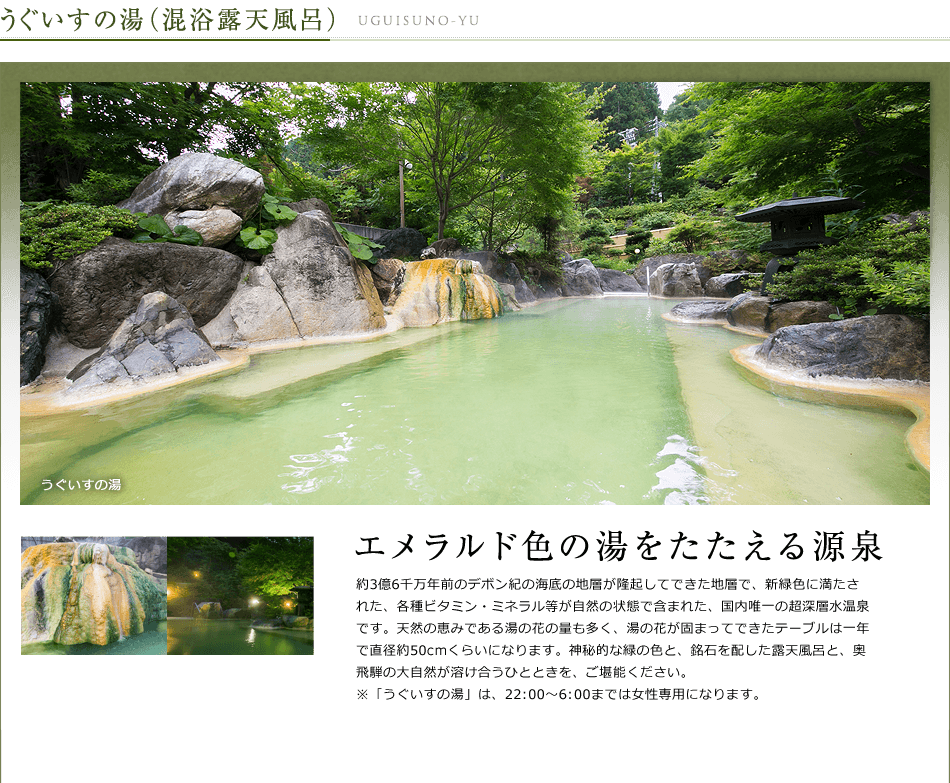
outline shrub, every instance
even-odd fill
[[[656,211],[647,214],[640,218],[640,225],[647,230],[651,230],[673,226],[676,221],[673,214],[665,211]]]
[[[930,303],[929,284],[930,280],[929,225],[924,221],[918,225],[918,230],[908,232],[905,226],[875,226],[844,240],[840,244],[802,252],[792,270],[775,274],[768,293],[781,300],[825,300],[840,308],[847,315],[865,314],[869,311],[897,313],[924,318],[929,317]]]
[[[870,301],[880,309],[888,311],[896,310],[901,313],[923,317],[929,317],[930,299],[930,264],[911,261],[895,261],[888,272],[874,266],[870,261],[861,260],[861,274],[871,295]]]
[[[711,221],[705,221],[694,218],[690,218],[675,226],[669,233],[668,238],[675,242],[680,242],[686,247],[686,252],[691,253],[704,249],[717,239],[717,232],[716,227]]]
[[[604,245],[606,240],[602,241],[599,237],[593,237],[586,240],[582,246],[582,255],[589,258],[602,256],[604,253]]]
[[[47,202],[21,204],[20,223],[20,260],[25,266],[36,269],[52,267],[56,261],[64,261],[80,253],[90,250],[109,236],[120,235],[130,235],[136,229],[140,215],[112,206],[98,206],[80,203],[57,203]]]
[[[626,249],[628,253],[632,253],[637,249],[643,252],[647,249],[652,239],[652,233],[638,225],[633,225],[628,229],[625,244]]]
[[[597,221],[602,221],[604,218],[604,214],[599,208],[595,207],[591,207],[584,212],[584,217],[586,220]]]
[[[546,281],[561,282],[563,271],[559,253],[531,252],[523,250],[518,250],[504,258],[513,262],[524,280],[536,283]]]
[[[265,193],[262,198],[257,210],[245,221],[241,230],[235,240],[239,247],[264,255],[270,253],[278,237],[275,229],[278,225],[290,223],[297,217],[297,212],[280,203],[277,197],[269,193]]]
[[[94,170],[87,173],[80,183],[70,185],[67,189],[68,195],[73,201],[86,203],[98,206],[112,205],[127,198],[143,178],[135,175],[125,176]]]
[[[685,246],[682,242],[674,241],[668,238],[663,239],[656,239],[652,240],[649,247],[644,255],[647,257],[652,257],[686,253],[687,251]]]
[[[605,244],[610,238],[610,233],[606,225],[602,222],[593,222],[583,227],[580,233],[580,239],[601,238]]]

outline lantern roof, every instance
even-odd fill
[[[834,214],[854,210],[863,207],[864,203],[853,199],[833,196],[820,196],[803,198],[795,197],[756,208],[736,216],[737,220],[745,222],[766,222],[789,216]]]

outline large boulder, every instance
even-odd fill
[[[768,329],[773,332],[786,326],[825,322],[830,322],[830,316],[837,313],[837,308],[827,302],[805,301],[804,300],[785,303],[771,306],[768,319]]]
[[[677,263],[662,264],[654,270],[650,279],[650,295],[671,298],[697,297],[703,295],[703,288],[698,266],[693,263]]]
[[[702,300],[682,302],[674,306],[668,314],[671,319],[690,322],[707,321],[724,323],[742,329],[769,333],[786,326],[824,322],[828,322],[837,309],[827,302],[798,301],[776,305],[767,297],[761,297],[749,291],[726,301]]]
[[[165,292],[154,292],[142,298],[134,314],[124,321],[101,350],[80,362],[66,377],[74,382],[69,391],[78,390],[131,378],[137,380],[175,372],[182,368],[205,364],[220,359],[196,327],[187,310]]]
[[[667,255],[649,257],[640,262],[632,274],[644,289],[648,290],[648,278],[651,279],[659,267],[670,263],[691,264],[697,267],[697,275],[702,283],[712,275],[703,265],[704,257],[697,254],[667,254]]]
[[[132,211],[162,216],[170,227],[184,225],[196,231],[201,235],[206,246],[223,247],[238,235],[244,220],[252,214],[259,204],[265,188],[262,176],[257,172],[235,161],[206,153],[187,153],[174,158],[151,173],[119,207]]]
[[[457,252],[463,250],[460,243],[455,237],[448,237],[438,240],[422,250],[419,257],[421,259],[441,259],[453,257]]]
[[[158,585],[137,564],[131,551],[120,546],[72,542],[46,544],[30,547],[21,554],[21,643],[53,642],[68,645],[87,643],[102,646],[123,640],[155,627],[165,616],[165,597]]]
[[[244,222],[241,216],[224,207],[217,207],[209,210],[192,210],[174,211],[164,216],[167,224],[173,228],[179,225],[184,225],[200,234],[203,240],[204,245],[214,247],[223,247],[238,235]]]
[[[249,343],[300,338],[287,305],[265,267],[249,261],[245,267],[245,272],[232,298],[217,316],[202,328],[203,333],[213,347],[237,347]]]
[[[391,258],[395,257],[417,259],[425,248],[427,243],[424,235],[416,229],[405,227],[388,231],[375,241],[384,246],[376,252],[379,258]]]
[[[141,569],[163,574],[167,572],[167,538],[155,536],[148,537],[128,537],[120,539],[119,545],[132,551],[135,560]]]
[[[60,326],[69,341],[82,348],[97,348],[105,342],[128,315],[135,310],[144,294],[162,290],[187,309],[199,328],[216,316],[233,294],[241,276],[243,260],[221,249],[166,243],[137,243],[113,237],[105,240],[94,248],[67,261],[50,280],[52,290],[58,296],[61,310]]]
[[[371,269],[373,282],[383,306],[392,305],[399,294],[405,275],[406,263],[397,258],[385,258],[378,261]]]
[[[728,273],[709,278],[705,284],[705,295],[710,297],[731,298],[739,295],[749,289],[751,281],[761,281],[762,274],[743,272]]]
[[[598,269],[602,290],[606,292],[644,293],[644,288],[637,282],[636,278],[621,271],[610,269]]]
[[[810,376],[836,376],[864,379],[872,378],[929,381],[929,358],[930,350],[929,327],[927,322],[900,315],[874,315],[833,322],[784,327],[778,330],[755,349],[753,356],[770,368],[804,371]]]
[[[748,292],[735,297],[729,301],[727,309],[727,320],[733,326],[744,329],[749,329],[762,332],[768,332],[770,305],[770,299]]]
[[[335,228],[329,214],[317,209],[299,215],[292,223],[277,228],[278,239],[271,254],[265,257],[263,264],[288,308],[300,338],[367,332],[382,329],[386,324],[381,303],[368,268],[353,258],[345,242]]]
[[[704,300],[696,300],[677,303],[668,313],[670,319],[688,322],[708,321],[722,323],[727,323],[728,302]]]
[[[20,386],[25,385],[33,381],[41,372],[45,359],[45,350],[50,334],[54,299],[52,291],[44,278],[37,271],[20,266]]]
[[[590,260],[585,258],[562,261],[562,285],[561,289],[564,296],[603,296],[603,289],[599,272]]]

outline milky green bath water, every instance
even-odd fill
[[[258,354],[244,370],[90,410],[21,420],[23,503],[278,504],[648,504],[704,503],[915,504],[929,502],[929,477],[910,459],[902,440],[913,419],[909,413],[839,406],[784,397],[762,388],[731,360],[728,350],[751,340],[718,328],[671,324],[659,317],[675,303],[638,297],[551,302],[497,319],[402,331],[370,342]],[[121,491],[60,490],[56,483],[120,478]]]

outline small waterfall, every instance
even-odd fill
[[[112,604],[116,622],[118,627],[119,635],[118,641],[121,642],[125,640],[125,636],[122,625],[122,617],[119,608],[116,604],[115,594],[113,598]]]

